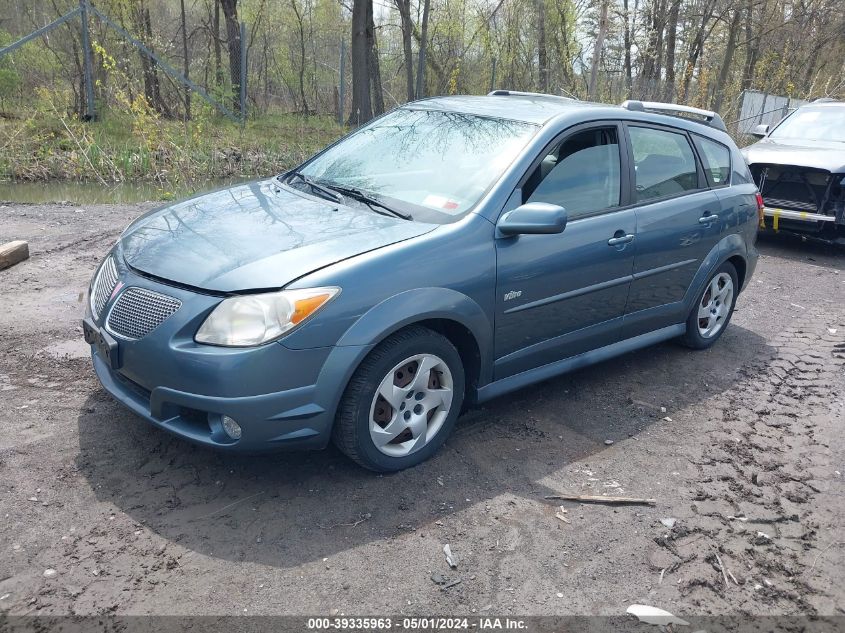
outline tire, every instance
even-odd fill
[[[447,338],[425,327],[410,326],[391,335],[374,348],[355,371],[343,395],[333,429],[333,441],[340,450],[364,468],[379,472],[397,471],[417,465],[432,456],[447,439],[460,412],[464,397],[465,377],[463,365],[458,351]],[[428,374],[419,374],[420,367]]]
[[[727,327],[733,313],[739,288],[738,279],[735,267],[729,262],[725,262],[713,273],[691,309],[686,322],[686,331],[681,340],[684,345],[693,349],[703,350],[712,346],[721,336]]]

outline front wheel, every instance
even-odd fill
[[[689,314],[686,324],[686,331],[682,339],[685,345],[694,349],[706,349],[713,345],[723,333],[731,318],[735,306],[736,296],[739,288],[737,275],[735,267],[729,262],[725,262],[714,272]]]
[[[464,395],[464,369],[458,352],[449,340],[434,331],[418,326],[412,326],[393,334],[377,346],[363,361],[351,379],[342,399],[333,431],[333,440],[340,450],[365,468],[381,472],[396,471],[416,465],[429,458],[444,442],[459,415]]]

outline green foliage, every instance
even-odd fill
[[[329,117],[315,116],[305,117],[279,113],[271,113],[251,120],[243,127],[225,118],[205,113],[187,125],[181,122],[158,119],[147,128],[138,129],[136,113],[122,111],[107,111],[97,123],[86,124],[61,115],[58,110],[51,113],[42,113],[23,121],[0,119],[0,178],[29,181],[55,179],[112,183],[132,181],[146,181],[176,189],[192,182],[234,177],[259,177],[277,173],[297,164],[338,137],[343,131]]]
[[[0,68],[0,104],[6,98],[10,97],[19,88],[21,81],[20,74],[14,70],[6,68]]]

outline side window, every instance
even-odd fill
[[[712,186],[717,187],[729,184],[731,169],[730,150],[722,144],[707,138],[697,136],[696,141],[701,151],[701,155],[704,165],[704,169]]]
[[[686,191],[699,189],[698,176],[694,154],[686,135],[657,129],[631,126],[629,130],[634,158],[636,197],[637,202],[681,194]]]
[[[617,129],[612,127],[592,129],[577,133],[567,138],[549,152],[528,179],[523,188],[523,202],[546,202],[565,207],[570,219],[587,214],[619,206],[620,202],[620,156]]]

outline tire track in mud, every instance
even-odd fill
[[[689,491],[694,518],[689,525],[680,523],[654,540],[656,546],[649,555],[651,567],[677,573],[678,592],[692,604],[712,604],[713,592],[741,612],[758,612],[761,602],[779,613],[817,613],[818,598],[831,597],[831,591],[808,573],[831,537],[820,538],[819,525],[829,523],[817,515],[825,506],[823,495],[840,494],[841,478],[835,477],[833,459],[825,438],[818,435],[833,408],[843,412],[845,345],[835,331],[822,325],[791,328],[770,341],[775,353],[771,359],[748,364],[737,373],[737,386],[714,403],[713,416],[725,424],[707,433],[711,444],[700,457],[688,456],[701,473]],[[818,322],[835,322],[835,316]]]

